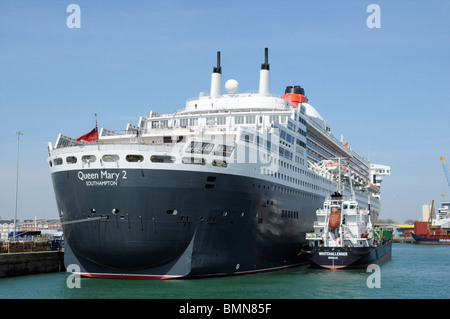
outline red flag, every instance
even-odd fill
[[[81,141],[82,140],[89,142],[90,141],[95,141],[99,139],[98,136],[97,124],[94,129],[90,132],[78,138],[77,137],[77,142]]]
[[[346,141],[345,146],[348,147],[349,145],[348,141],[347,143]]]

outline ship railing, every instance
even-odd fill
[[[253,90],[252,91],[242,92],[243,93],[227,94],[223,94],[218,98],[213,98],[215,99],[224,98],[222,97],[240,98],[244,98],[251,97],[248,95],[252,95],[259,96],[259,91]],[[208,92],[205,92],[205,95],[201,96],[192,97],[186,100],[186,102],[189,102],[197,100],[209,100],[210,96]],[[279,98],[281,99],[280,95],[278,94],[269,93],[268,95],[264,95],[264,97],[268,97]]]
[[[353,151],[352,149],[348,148],[340,141],[330,132],[326,132],[323,127],[313,121],[308,121],[308,124],[313,127],[324,135],[328,137],[339,147],[341,151],[343,151],[349,155],[353,156],[363,164],[367,166],[368,167],[367,163],[368,161],[366,158],[362,157]]]
[[[106,129],[103,128],[101,131],[101,136],[116,136],[133,135],[137,135],[137,133],[141,134],[145,133],[145,131],[141,129],[139,130],[136,129],[124,130],[115,131]]]
[[[306,239],[322,239],[322,235],[315,233],[306,233]]]
[[[152,144],[130,143],[95,143],[74,145],[70,150],[70,152],[102,151],[141,151],[148,151],[164,153],[171,153],[176,145],[178,147],[184,143],[170,144]],[[55,155],[67,153],[66,147],[51,150],[54,156]]]

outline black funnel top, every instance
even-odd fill
[[[268,48],[265,48],[265,64],[264,62],[261,66],[261,70],[269,70],[269,66],[270,68],[268,61]]]
[[[214,67],[213,69],[213,73],[217,73],[221,74],[220,58],[220,51],[218,51],[217,54],[217,67]]]
[[[300,87],[302,86],[297,85],[295,86],[287,86],[285,90],[285,94],[298,94],[305,95],[305,92],[303,88]]]

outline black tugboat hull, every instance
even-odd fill
[[[372,247],[311,247],[305,252],[313,267],[321,267],[334,270],[344,268],[364,268],[371,264],[381,264],[391,259],[392,253],[392,242],[390,241],[380,246]]]

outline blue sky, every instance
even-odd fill
[[[5,219],[14,217],[17,141],[16,131],[23,131],[20,143],[18,218],[58,218],[47,160],[47,142],[55,142],[58,132],[75,138],[90,131],[94,125],[94,113],[98,114],[99,127],[123,131],[128,123],[137,124],[139,118],[154,110],[165,113],[184,106],[185,100],[197,96],[200,91],[209,91],[210,78],[218,50],[222,52],[223,81],[233,78],[239,82],[240,92],[258,90],[259,66],[263,62],[264,46],[269,48],[272,93],[282,95],[286,85],[300,85],[305,88],[309,101],[327,121],[336,137],[342,134],[352,148],[375,163],[390,165],[393,173],[382,184],[382,218],[392,218],[398,222],[421,217],[421,207],[435,199],[439,205],[445,192],[450,201],[450,192],[439,158],[442,154],[450,163],[450,2],[445,0],[375,1],[350,0],[340,1],[210,1],[116,1],[76,0],[20,1],[0,0],[0,216]],[[81,29],[68,29],[66,7],[73,2],[81,7]],[[372,3],[378,4],[381,10],[381,28],[368,28],[366,7]]]

